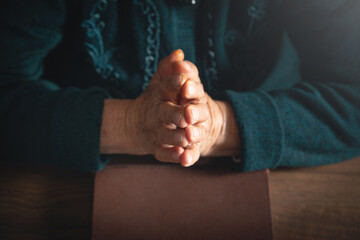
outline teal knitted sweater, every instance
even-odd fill
[[[103,102],[105,98],[135,98],[145,89],[160,60],[174,49],[182,48],[187,58],[198,66],[205,89],[213,98],[228,101],[233,108],[239,128],[241,140],[241,171],[250,171],[281,166],[312,166],[340,161],[360,155],[360,0],[315,0],[311,1],[295,0],[203,0],[199,1],[173,0],[71,0],[28,1],[12,0],[1,4],[0,15],[0,152],[3,160],[49,163],[59,167],[92,171],[102,169],[107,161],[99,152],[99,140]]]

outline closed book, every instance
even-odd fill
[[[149,157],[142,158],[127,156],[123,156],[114,158],[105,169],[96,173],[93,208],[93,221],[92,232],[94,240],[107,239],[182,239],[242,239],[261,240],[272,239],[272,230],[268,178],[269,170],[246,173],[242,173],[236,170],[236,164],[226,159],[202,159],[193,167],[185,168],[172,164],[162,164]]]

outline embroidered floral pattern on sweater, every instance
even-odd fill
[[[90,12],[89,19],[86,19],[81,25],[86,31],[87,37],[93,41],[85,43],[86,50],[92,60],[96,73],[100,75],[104,79],[109,80],[117,84],[120,77],[120,74],[116,71],[114,66],[109,62],[112,56],[116,50],[116,47],[105,49],[102,32],[106,25],[104,21],[101,20],[101,13],[107,9],[108,5],[108,0],[99,0],[95,4]]]

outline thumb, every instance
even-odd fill
[[[173,72],[173,68],[172,63],[182,61],[184,60],[184,54],[182,50],[180,49],[178,49],[174,51],[169,55],[160,61],[159,66],[158,64],[157,72],[160,76],[161,77],[169,76],[174,74]]]

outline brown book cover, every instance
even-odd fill
[[[92,236],[94,240],[107,239],[202,239],[242,239],[261,240],[272,239],[272,230],[268,178],[269,170],[246,173],[241,173],[233,169],[234,164],[227,160],[201,159],[199,163],[192,167],[186,168],[171,164],[160,164],[152,158],[136,158],[128,156],[123,156],[115,159],[103,170],[96,174],[95,181]]]

